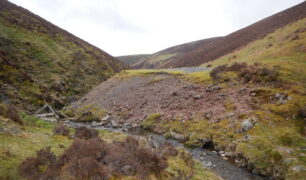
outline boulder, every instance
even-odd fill
[[[211,119],[212,115],[212,113],[213,112],[209,111],[204,113],[204,117],[207,119]]]
[[[241,125],[241,131],[244,132],[248,131],[249,130],[255,125],[257,121],[254,117],[250,117],[250,118],[244,120]]]
[[[288,100],[291,100],[291,97],[286,94],[280,93],[276,93],[269,98],[271,99],[277,103],[278,104],[286,104]]]
[[[220,86],[216,85],[209,85],[206,89],[205,87],[206,92],[212,92],[217,91],[222,89]]]
[[[204,97],[201,95],[194,95],[193,98],[196,99],[200,99]]]
[[[170,136],[177,140],[182,141],[185,139],[185,136],[181,134],[174,132],[169,133],[172,135]]]
[[[104,116],[101,120],[103,121],[107,121],[112,117],[110,115],[108,115]]]

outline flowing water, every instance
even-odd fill
[[[145,138],[154,146],[152,147],[158,147],[164,143],[167,142],[176,147],[182,147],[191,154],[193,158],[199,161],[204,166],[212,170],[221,177],[226,180],[260,180],[267,179],[253,174],[245,169],[237,167],[233,164],[225,160],[217,154],[217,152],[201,148],[190,148],[184,147],[184,145],[178,141],[173,139],[166,139],[165,137],[140,128],[107,128],[102,126],[100,127],[94,127],[94,129],[102,130],[106,130],[114,132],[121,132],[133,136]],[[84,127],[93,128],[89,124],[69,122],[64,123],[69,127],[73,127],[75,128],[80,127]]]

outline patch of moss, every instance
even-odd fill
[[[168,167],[164,176],[163,179],[173,179],[180,178],[184,179],[201,180],[205,179],[210,180],[215,180],[222,179],[209,170],[202,167],[202,166],[199,162],[192,160],[192,157],[184,151],[183,150],[179,150],[179,155],[173,157],[169,157],[168,162]]]
[[[147,129],[150,129],[154,127],[155,125],[156,124],[157,124],[161,117],[161,114],[156,113],[154,114],[150,114],[145,120],[141,122],[141,126]]]

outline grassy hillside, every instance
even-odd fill
[[[172,67],[197,66],[206,62],[211,61],[245,46],[250,43],[256,40],[264,38],[268,34],[273,32],[278,29],[298,20],[306,17],[306,2],[303,3],[271,16],[240,30],[230,34],[211,43],[198,48],[194,49],[180,57],[168,62],[168,63],[163,65],[161,68]]]
[[[160,51],[142,58],[138,60],[130,66],[136,69],[147,68],[151,69],[152,68],[159,68],[168,63],[182,56],[190,51],[199,47],[202,47],[220,38],[219,37],[213,38],[212,38],[196,41],[183,44],[171,47]]]
[[[133,67],[133,65],[138,63],[139,61],[148,57],[150,55],[148,54],[141,54],[137,55],[133,55],[121,56],[115,57],[124,63],[128,64],[129,66]]]
[[[299,91],[305,90],[306,86],[306,18],[290,24],[284,27],[279,29],[273,33],[269,34],[264,38],[253,42],[246,46],[240,49],[219,58],[213,61],[204,64],[201,66],[205,66],[216,67],[225,64],[229,65],[238,62],[240,63],[245,62],[249,64],[256,62],[262,63],[267,65],[271,67],[276,65],[281,67],[281,78],[285,81],[289,81],[296,86],[299,87]]]
[[[99,49],[65,31],[30,12],[5,0],[0,0],[0,87],[0,102],[7,104],[14,104],[31,111],[47,102],[59,108],[72,101],[77,99],[84,94],[94,86],[110,77],[115,73],[127,67],[116,59]]]

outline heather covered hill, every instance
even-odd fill
[[[168,48],[155,53],[142,58],[136,61],[132,64],[130,66],[136,69],[147,68],[159,68],[168,63],[180,57],[196,48],[205,46],[210,43],[220,38],[221,37],[217,37],[213,38],[205,39],[202,40],[186,43]]]
[[[47,102],[59,108],[72,101],[77,99],[82,95],[89,91],[92,87],[100,83],[126,67],[127,66],[105,52],[62,29],[54,25],[25,9],[5,0],[0,0],[0,71],[0,87],[0,99],[2,103],[18,105],[32,111]]]
[[[170,67],[174,67],[195,66],[208,62],[239,49],[256,40],[263,38],[268,34],[273,32],[276,30],[305,17],[306,17],[306,1],[300,4],[286,10],[264,19],[258,22],[240,30],[218,39],[212,43],[193,49],[184,55],[174,59],[163,65],[162,68]]]

